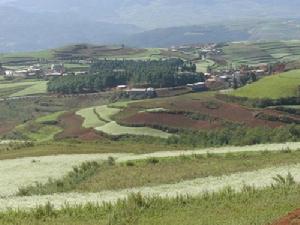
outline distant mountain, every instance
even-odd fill
[[[77,18],[70,14],[64,14],[52,12],[36,13],[25,11],[11,7],[0,7],[0,52],[27,51],[51,48],[73,43],[92,43],[111,44],[119,42],[124,39],[129,35],[142,30],[134,25],[120,24],[114,24],[105,22],[101,22],[79,18]]]
[[[75,43],[116,44],[125,43],[133,46],[152,47],[166,47],[188,43],[218,42],[250,40],[300,39],[300,24],[297,19],[300,6],[300,0],[278,0],[209,0],[110,0],[4,0],[0,0],[0,52],[33,50],[49,48]],[[251,21],[239,23],[232,21]],[[292,18],[291,22],[283,18]],[[258,17],[262,21],[256,21]]]
[[[274,19],[270,20],[255,20],[235,22],[231,22],[216,24],[192,26],[175,27],[150,30],[132,35],[123,42],[129,45],[137,47],[169,47],[173,45],[193,44],[213,42],[217,43],[222,42],[245,41],[276,40],[283,40],[300,39],[300,20],[294,19]]]

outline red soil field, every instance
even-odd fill
[[[211,129],[216,128],[221,126],[222,125],[217,122],[215,122],[196,120],[191,119],[181,114],[158,113],[157,113],[138,113],[123,120],[122,122],[127,123],[125,124],[144,125],[160,125],[168,127],[176,128],[197,129]]]
[[[57,139],[76,138],[78,138],[82,140],[87,141],[97,140],[103,138],[102,136],[93,129],[90,129],[82,128],[83,118],[73,113],[66,113],[60,117],[59,120],[59,124],[64,130],[56,136]]]
[[[285,124],[281,122],[264,120],[256,118],[255,117],[256,114],[262,111],[258,109],[251,109],[235,104],[227,103],[219,101],[214,101],[215,108],[209,106],[210,102],[205,102],[197,100],[188,100],[184,101],[174,101],[170,109],[173,110],[181,110],[198,113],[205,115],[208,115],[212,117],[221,119],[229,121],[236,123],[244,124],[250,127],[265,126],[275,128]]]
[[[294,212],[290,213],[286,216],[280,219],[271,225],[300,225],[300,209],[295,210]]]
[[[209,119],[201,120],[194,120],[183,115],[183,113],[173,114],[164,112],[160,113],[138,113],[142,108],[138,107],[138,104],[130,106],[126,109],[124,114],[119,119],[121,123],[136,125],[159,125],[174,128],[205,129],[209,129],[221,127],[223,122],[227,121],[233,123],[244,124],[250,127],[267,127],[274,128],[286,125],[286,123],[278,121],[273,121],[257,118],[258,113],[264,112],[262,113],[269,115],[278,116],[287,115],[286,113],[268,109],[264,110],[247,108],[236,104],[227,103],[217,100],[203,101],[201,100],[178,99],[168,102],[159,102],[152,104],[152,106],[164,108],[174,112],[188,112],[203,115],[216,121],[209,122]],[[289,115],[289,117],[300,120],[300,116]]]
[[[1,123],[0,126],[0,135],[3,135],[13,130],[15,126],[14,124],[10,123]]]

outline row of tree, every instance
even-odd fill
[[[204,75],[200,73],[196,73],[196,66],[192,63],[187,63],[179,59],[168,59],[170,60],[148,61],[120,60],[101,60],[91,65],[89,75],[83,76],[67,76],[50,80],[48,84],[48,92],[70,94],[74,93],[95,92],[108,88],[112,88],[121,85],[129,85],[136,86],[153,87],[157,88],[162,87],[171,87],[184,85],[197,82],[204,81]]]

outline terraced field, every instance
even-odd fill
[[[134,102],[130,104],[114,117],[119,124],[130,126],[148,126],[154,128],[179,130],[183,129],[188,130],[212,130],[224,127],[224,123],[228,122],[234,124],[243,124],[250,127],[269,127],[274,128],[283,126],[285,124],[279,121],[275,121],[260,119],[256,115],[260,113],[265,113],[269,115],[278,114],[279,112],[248,108],[235,104],[223,102],[215,98],[212,93],[199,93],[195,94],[191,94],[165,99],[148,100],[139,102]],[[295,86],[295,82],[291,84]]]
[[[33,95],[40,94],[45,94],[47,91],[47,82],[45,81],[24,81],[16,82],[6,81],[2,80],[4,81],[0,81],[0,95],[2,98],[5,97],[17,97]]]
[[[102,106],[83,109],[76,113],[84,118],[83,127],[88,128],[93,128],[98,131],[100,131],[106,134],[114,136],[129,135],[133,135],[152,136],[156,137],[167,138],[171,136],[171,135],[165,132],[158,130],[146,127],[130,127],[122,126],[113,121],[112,117],[121,111],[118,107],[117,109],[116,106],[126,106],[127,103],[121,103],[121,105],[117,104],[113,105],[116,107],[112,107],[107,105]]]
[[[119,199],[123,199],[131,193],[141,193],[147,196],[157,195],[164,197],[175,197],[179,194],[187,194],[195,196],[208,191],[212,192],[220,190],[229,185],[236,190],[240,190],[246,185],[253,185],[257,187],[264,187],[270,185],[277,174],[286,175],[289,171],[293,175],[296,181],[300,182],[299,164],[295,164],[300,143],[288,143],[286,144],[276,144],[270,145],[250,146],[239,148],[233,148],[205,149],[192,151],[164,152],[152,154],[139,155],[115,153],[111,154],[67,155],[62,155],[24,158],[8,160],[2,160],[0,167],[1,174],[0,179],[1,211],[9,207],[18,208],[34,208],[37,203],[44,205],[49,201],[56,207],[60,208],[66,203],[73,205],[89,203],[100,203],[110,201],[114,202]],[[261,170],[253,171],[245,165],[245,172],[238,173],[232,172],[223,176],[210,176],[204,173],[202,175],[198,174],[199,178],[190,180],[186,177],[183,182],[181,177],[177,177],[171,184],[163,184],[113,191],[106,191],[97,193],[77,193],[24,197],[14,197],[18,191],[18,189],[29,185],[33,185],[37,182],[41,184],[47,184],[48,178],[55,179],[61,179],[75,166],[77,166],[84,162],[91,161],[105,162],[111,157],[115,158],[116,163],[127,163],[128,170],[134,170],[134,163],[132,169],[128,162],[133,162],[137,163],[141,162],[140,167],[142,168],[148,165],[153,165],[152,171],[160,162],[162,166],[166,165],[173,160],[182,160],[189,164],[193,164],[193,160],[212,161],[206,165],[209,172],[211,163],[218,163],[214,160],[220,160],[225,162],[230,159],[232,161],[225,165],[233,167],[237,163],[243,165],[239,157],[245,157],[249,154],[247,159],[254,162],[258,160]],[[273,162],[277,160],[281,160],[281,166],[275,167],[270,166],[259,159],[265,155]],[[225,155],[224,158],[218,158],[217,154],[239,153],[244,152],[244,156]],[[262,154],[255,156],[248,152],[261,152]],[[194,156],[196,159],[182,158],[175,157],[182,157]],[[224,167],[219,168],[221,174],[225,172]],[[291,153],[285,153],[284,149],[289,149]],[[253,166],[252,170],[256,170],[255,164],[248,164]],[[178,162],[174,161],[174,165],[181,166]],[[212,153],[206,159],[200,156],[205,156]],[[201,170],[205,172],[205,164]],[[107,172],[101,170],[100,174]],[[152,159],[158,159],[157,163]],[[287,165],[291,159],[291,165]],[[115,169],[111,165],[110,170]],[[241,170],[238,166],[234,168]],[[268,154],[264,152],[270,150]],[[144,164],[142,160],[147,160]],[[26,169],[26,174],[22,173]],[[125,177],[120,180],[128,178]],[[85,192],[89,189],[83,190]]]
[[[273,99],[291,97],[295,97],[299,96],[300,78],[300,70],[294,70],[288,72],[267,77],[264,78],[256,82],[241,88],[231,93],[236,96],[251,98],[268,98]]]
[[[300,60],[300,41],[279,41],[275,42],[245,42],[231,43],[222,48],[224,53],[223,57],[230,62],[238,65],[243,64],[248,64],[252,65],[276,62],[281,61],[289,61]]]

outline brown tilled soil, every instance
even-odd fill
[[[12,123],[0,123],[0,135],[3,135],[8,133],[14,129],[15,125]]]
[[[189,112],[206,116],[215,120],[215,122],[208,121],[210,119],[200,120],[194,120],[183,115],[184,114],[156,113],[138,113],[138,109],[134,106],[128,108],[123,112],[123,116],[119,119],[121,123],[137,125],[159,125],[176,128],[186,128],[197,129],[201,128],[208,129],[219,127],[221,126],[222,121],[226,121],[234,123],[244,124],[250,127],[267,127],[274,128],[286,125],[284,122],[267,120],[265,119],[257,118],[258,113],[263,113],[267,115],[278,116],[285,115],[287,114],[270,109],[264,110],[247,108],[236,104],[227,103],[217,100],[205,101],[189,99],[184,100],[176,100],[171,102],[157,103],[156,107],[166,108],[174,112]],[[289,115],[289,117],[300,120],[300,116]]]
[[[127,124],[155,126],[160,126],[158,125],[174,128],[196,129],[211,129],[216,128],[221,126],[222,125],[217,122],[204,121],[198,120],[194,120],[185,116],[181,114],[158,113],[157,113],[138,113],[123,120],[123,122]]]
[[[300,225],[300,209],[299,209],[295,210],[296,211],[290,213],[286,216],[280,219],[271,225]]]
[[[76,138],[87,141],[102,139],[103,137],[93,129],[89,128],[91,129],[82,128],[83,118],[70,112],[63,114],[59,119],[59,124],[64,130],[56,136],[57,139]]]
[[[284,125],[281,122],[269,121],[255,118],[255,115],[261,111],[251,109],[235,104],[226,103],[218,101],[216,102],[217,108],[211,108],[207,106],[210,103],[191,100],[188,101],[181,101],[179,106],[178,104],[176,108],[180,108],[188,111],[197,112],[201,114],[207,115],[218,118],[230,121],[237,123],[242,123],[247,125],[251,127],[262,126],[266,126],[274,128],[274,127],[278,127]]]

